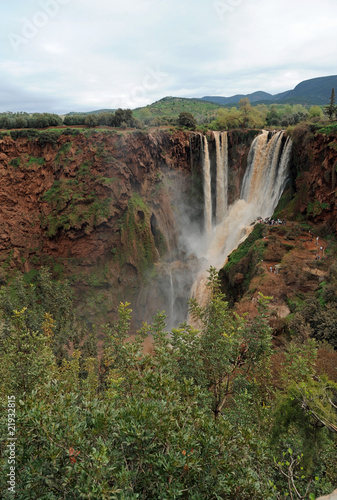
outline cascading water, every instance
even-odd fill
[[[228,182],[228,141],[227,132],[213,132],[215,140],[216,150],[216,167],[217,165],[216,174],[216,223],[219,224],[224,218],[227,212],[227,204]]]
[[[265,218],[272,214],[284,189],[288,174],[288,167],[292,143],[289,138],[285,141],[283,131],[272,134],[264,130],[253,142],[248,157],[247,169],[243,180],[240,198],[229,208],[227,213],[211,232],[212,236],[205,254],[203,269],[199,274],[193,285],[191,293],[198,301],[200,305],[204,305],[208,300],[207,277],[207,269],[211,266],[218,268],[223,266],[227,257],[246,237],[249,233],[251,224],[259,217]]]
[[[263,130],[262,134],[256,137],[251,147],[254,153],[249,159],[246,172],[243,180],[243,184],[240,197],[249,203],[253,203],[256,205],[255,210],[260,211],[259,215],[263,217],[270,215],[275,207],[272,195],[279,173],[278,169],[280,162],[280,156],[282,147],[284,131],[276,132],[269,140],[269,132]]]
[[[210,162],[208,142],[206,136],[203,137],[203,142],[201,141],[203,156],[203,165],[204,187],[204,218],[205,232],[209,235],[212,231],[212,207],[211,184],[211,175]]]
[[[208,301],[208,270],[210,266],[221,268],[224,264],[227,257],[248,234],[257,218],[271,215],[283,191],[288,174],[288,167],[291,150],[291,139],[286,139],[283,132],[272,133],[264,131],[253,140],[249,151],[246,171],[242,184],[240,199],[228,207],[228,138],[226,132],[214,132],[214,143],[208,143],[207,137],[197,133],[190,133],[190,155],[193,189],[189,191],[183,181],[187,177],[176,175],[179,182],[173,184],[169,175],[162,180],[162,192],[150,220],[153,237],[158,248],[166,248],[165,258],[155,263],[154,274],[139,292],[135,306],[135,325],[138,319],[149,321],[156,311],[165,309],[168,316],[166,327],[170,330],[186,320],[188,309],[188,299],[192,294],[202,306]],[[193,200],[184,196],[186,191],[197,194]],[[231,174],[231,182],[238,193],[238,184]],[[199,189],[203,188],[204,199],[200,204]],[[198,184],[202,179],[203,187]],[[171,203],[174,195],[175,203]]]

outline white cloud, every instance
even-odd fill
[[[8,104],[20,106],[26,110],[53,110],[65,113],[71,109],[88,110],[97,107],[116,107],[122,98],[133,107],[147,104],[167,95],[197,96],[210,95],[228,95],[263,90],[274,93],[293,88],[300,80],[337,73],[334,66],[337,56],[335,37],[337,25],[337,4],[332,0],[267,1],[263,0],[216,0],[225,6],[225,15],[219,15],[213,0],[173,0],[166,2],[159,0],[129,0],[125,2],[114,0],[47,0],[59,3],[59,10],[37,29],[31,37],[14,49],[9,38],[10,32],[22,37],[25,33],[23,19],[33,24],[44,0],[25,2],[18,0],[14,5],[8,3],[3,9],[0,25],[0,75],[6,86],[6,100],[0,101],[0,109],[8,109]],[[148,74],[148,67],[159,68],[167,76],[151,85]]]

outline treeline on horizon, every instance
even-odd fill
[[[11,113],[13,112],[0,113],[0,128],[5,129],[16,129],[29,128],[38,129],[50,127],[67,126],[72,126],[81,125],[91,127],[102,125],[114,127],[120,127],[127,126],[136,127],[140,125],[134,117],[130,109],[119,109],[113,113],[111,112],[95,114],[75,114],[65,116],[63,120],[61,116],[56,114],[46,113],[35,113],[31,114],[23,112]]]
[[[63,117],[50,113],[32,113],[20,112],[14,113],[10,112],[0,113],[0,129],[20,129],[29,128],[38,129],[50,127],[69,126],[81,126],[91,128],[101,126],[127,128],[144,128],[148,126],[178,126],[191,129],[201,129],[225,130],[238,128],[286,127],[295,125],[302,121],[319,122],[328,119],[322,107],[315,105],[307,108],[301,104],[289,105],[274,104],[270,105],[261,104],[252,106],[247,98],[243,98],[237,106],[227,107],[220,107],[210,115],[201,113],[196,106],[195,112],[182,112],[178,115],[176,108],[172,105],[172,110],[168,108],[166,102],[162,112],[156,108],[155,110],[148,106],[133,111],[129,109],[119,109],[113,112],[69,114]]]

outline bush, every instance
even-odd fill
[[[178,120],[178,124],[183,127],[189,128],[193,130],[195,130],[197,123],[193,115],[194,114],[192,114],[188,112],[181,112],[179,115]]]

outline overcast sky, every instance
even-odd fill
[[[0,111],[44,111],[60,113],[107,108],[144,106],[165,96],[200,97],[207,95],[229,95],[263,90],[273,94],[291,89],[301,81],[315,77],[337,74],[337,0],[73,0],[14,0],[1,3],[0,34]]]

